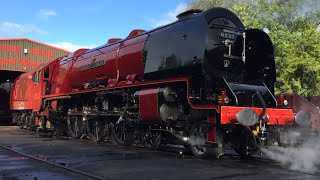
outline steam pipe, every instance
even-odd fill
[[[243,47],[242,58],[244,65],[246,62],[246,52],[245,54],[246,48],[246,34],[244,31],[242,35],[243,37]]]
[[[260,115],[259,114],[259,119],[257,120],[261,120],[264,115],[265,115],[266,111],[266,104],[261,95],[257,90],[256,93],[255,93],[260,101],[262,105],[263,110],[262,111]]]

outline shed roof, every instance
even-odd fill
[[[0,40],[9,40],[7,41],[14,40],[25,40],[29,41],[45,46],[52,48],[54,48],[58,50],[65,51],[63,52],[71,53],[70,51],[60,48],[44,43],[34,40],[27,38],[0,38]]]

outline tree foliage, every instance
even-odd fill
[[[246,28],[253,28],[264,29],[270,36],[274,45],[276,61],[277,74],[276,93],[290,93],[294,92],[306,96],[320,95],[320,8],[320,0],[198,0],[190,3],[190,8],[207,9],[214,7],[224,7],[231,10],[238,15],[243,22]]]

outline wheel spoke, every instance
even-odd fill
[[[125,140],[127,136],[127,130],[125,126],[123,126],[123,140]]]
[[[67,122],[69,133],[70,136],[74,138],[80,138],[80,135],[82,135],[83,128],[82,127],[83,125],[82,120],[75,116],[70,116],[72,117],[68,117]],[[46,126],[45,123],[44,126]]]
[[[103,140],[105,136],[104,131],[105,133],[105,128],[107,127],[105,123],[104,125],[104,121],[98,120],[92,120],[88,122],[87,130],[89,135],[90,139],[95,142],[98,142]]]
[[[95,126],[95,128],[96,138],[99,139],[99,128],[98,121],[96,121]]]
[[[120,136],[119,138],[122,142],[123,140],[123,127],[121,125],[119,128],[119,136]]]
[[[78,134],[78,126],[77,117],[74,122],[74,133],[76,137]]]

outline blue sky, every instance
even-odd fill
[[[41,0],[32,0],[24,1],[13,0],[1,2],[0,10],[0,37],[25,37],[70,50],[74,50],[81,47],[87,47],[92,48],[104,44],[110,38],[125,38],[132,29],[142,29],[149,30],[161,25],[166,24],[175,20],[175,15],[185,10],[190,0],[160,0],[156,1],[148,0],[137,0],[131,1],[117,0],[77,0],[54,0],[49,0],[45,1]]]

